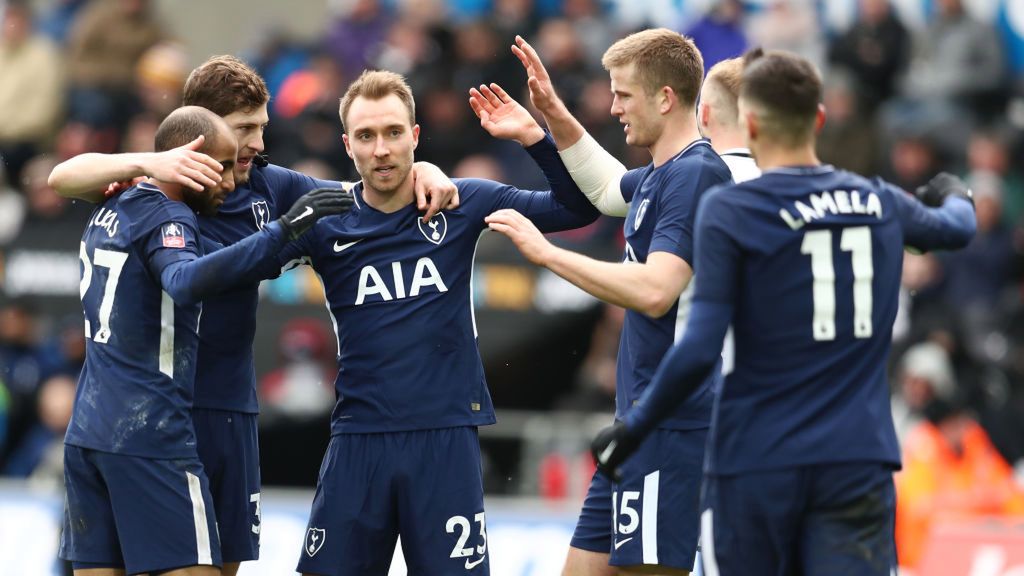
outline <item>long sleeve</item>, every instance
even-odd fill
[[[163,289],[179,304],[188,304],[198,302],[208,297],[236,286],[250,283],[274,276],[279,272],[278,253],[285,244],[285,236],[278,222],[271,222],[262,230],[231,246],[199,258],[168,262],[160,271],[160,278]]]
[[[962,248],[970,242],[976,231],[976,220],[973,208],[967,200],[957,197],[948,197],[941,207],[932,208],[927,207],[911,196],[898,188],[891,187],[897,210],[904,234],[904,244],[921,250],[950,249]]]

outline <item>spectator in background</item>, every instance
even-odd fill
[[[851,87],[854,94],[859,95],[859,105],[866,114],[871,115],[879,105],[894,95],[898,78],[905,68],[910,56],[911,40],[910,36],[887,0],[860,0],[857,20],[846,32],[835,38],[829,47],[828,60],[833,66],[845,69],[857,83]],[[832,118],[830,109],[830,123]]]
[[[64,73],[60,54],[50,41],[33,29],[33,16],[27,0],[10,0],[4,9],[0,3],[0,79],[0,161],[5,164],[11,182],[19,182],[24,165],[35,155],[47,148],[55,133],[62,108]]]
[[[562,12],[564,17],[571,22],[584,51],[586,62],[599,62],[607,46],[611,44],[617,37],[616,29],[611,20],[606,13],[600,0],[564,0],[562,4]]]
[[[47,379],[40,385],[36,409],[38,420],[25,435],[19,444],[13,450],[3,470],[4,475],[25,478],[32,476],[48,478],[51,487],[56,488],[63,483],[63,440],[71,416],[76,387],[76,379],[66,374],[58,374]]]
[[[899,365],[897,391],[892,400],[893,419],[898,437],[903,444],[912,430],[918,426],[925,418],[925,412],[932,403],[938,401],[948,402],[956,391],[955,376],[948,352],[939,343],[927,341],[913,345],[902,355]]]
[[[1012,232],[1002,221],[1002,202],[1003,192],[1001,178],[990,172],[976,172],[969,182],[973,190],[977,222],[977,233],[969,245],[961,251],[944,254],[943,262],[946,279],[946,301],[968,319],[968,325],[973,325],[980,329],[990,328],[996,319],[997,310],[995,306],[1004,290],[1010,286],[1014,251]]]
[[[83,9],[72,30],[68,46],[68,69],[71,86],[69,97],[69,113],[72,119],[97,128],[112,126],[119,131],[127,122],[131,112],[136,107],[134,94],[136,67],[145,51],[165,37],[163,29],[153,17],[149,0],[96,0]]]
[[[8,452],[20,443],[25,434],[36,423],[35,408],[35,399],[41,375],[42,365],[38,348],[38,340],[37,313],[33,304],[26,299],[11,299],[0,306],[0,379],[6,386],[10,400],[10,409],[8,423],[7,448]],[[0,469],[2,469],[2,461],[6,458],[0,458]]]
[[[85,355],[86,345],[81,314],[70,314],[59,323],[57,333],[41,349],[43,379],[60,374],[68,375],[77,380],[85,361]]]
[[[1024,224],[1024,182],[1019,171],[1012,166],[1010,161],[1011,139],[1004,129],[991,128],[974,130],[970,138],[967,148],[968,180],[974,174],[989,173],[999,178],[1003,188],[1003,201],[1002,220],[1008,226],[1016,226]]]
[[[464,90],[486,83],[498,83],[510,93],[518,93],[524,84],[519,72],[515,59],[510,57],[506,43],[502,42],[499,34],[489,22],[479,21],[457,28],[454,32],[455,62],[451,76],[451,86],[456,87],[461,107],[465,108],[461,94]]]
[[[576,30],[567,19],[549,19],[544,22],[537,34],[537,51],[544,60],[551,76],[554,86],[569,108],[575,110],[581,107],[582,93],[589,79],[595,75],[585,60],[583,46],[576,34]]]
[[[333,355],[329,349],[330,334],[320,321],[309,318],[293,318],[282,329],[277,343],[281,366],[263,377],[259,385],[261,404],[266,409],[293,418],[310,418],[330,413],[334,403],[334,391],[331,385],[336,374]]]
[[[878,144],[879,138],[873,117],[861,110],[863,100],[857,97],[857,86],[849,74],[840,69],[832,71],[825,79],[823,102],[827,115],[827,120],[821,130],[817,141],[819,156],[822,161],[843,169],[870,177],[878,174]]]
[[[718,0],[706,14],[684,33],[694,41],[704,58],[705,74],[720,61],[739,56],[744,53],[749,45],[743,27],[743,7],[739,0]]]
[[[812,0],[770,0],[765,9],[751,16],[748,22],[747,34],[751,44],[768,50],[775,49],[793,52],[810,60],[817,68],[822,69],[824,61],[824,49],[823,29],[817,19],[817,15]]]
[[[351,77],[358,76],[361,71],[368,68],[384,42],[391,22],[391,16],[379,0],[355,0],[351,2],[344,2],[347,6],[339,12],[327,31],[324,46],[337,62],[343,73]]]
[[[896,537],[897,551],[901,565],[912,568],[920,562],[931,530],[937,523],[989,516],[1009,516],[1024,517],[1024,494],[1014,481],[1012,469],[994,447],[986,433],[967,410],[957,391],[946,398],[932,398],[923,410],[926,418],[911,431],[903,444],[902,457],[903,469],[895,475],[896,494]]]
[[[901,89],[901,99],[888,103],[883,111],[883,120],[888,131],[923,130],[935,134],[943,148],[951,152],[963,150],[963,137],[978,119],[985,119],[1002,110],[1003,92],[1006,86],[1006,69],[999,34],[993,26],[976,20],[965,11],[961,0],[937,0],[937,16],[924,31],[915,37],[914,54]]]
[[[492,0],[492,5],[488,20],[495,31],[499,36],[499,44],[505,46],[512,43],[516,35],[532,38],[538,31],[542,23],[535,5],[535,0]]]
[[[136,92],[142,109],[162,119],[181,105],[181,96],[185,81],[190,69],[184,47],[176,43],[162,42],[147,49],[140,58],[136,66]]]
[[[885,179],[906,190],[914,190],[919,186],[924,185],[937,172],[940,165],[938,152],[935,146],[929,138],[923,136],[906,134],[897,134],[892,136],[893,140],[889,153],[887,172]]]

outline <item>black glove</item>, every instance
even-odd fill
[[[618,422],[601,430],[591,443],[591,451],[598,469],[601,472],[614,481],[618,483],[621,479],[620,467],[622,463],[634,453],[640,444],[640,440],[630,433],[624,423]]]
[[[282,227],[290,240],[295,240],[310,228],[321,218],[325,216],[347,213],[355,202],[351,192],[336,188],[319,188],[309,192],[298,199],[289,211],[278,219]]]
[[[937,207],[942,205],[948,196],[959,196],[973,203],[973,196],[972,192],[965,182],[958,177],[946,172],[940,172],[925,185],[918,187],[915,192],[915,196],[925,205],[931,207]]]

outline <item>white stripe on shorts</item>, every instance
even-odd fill
[[[719,571],[715,555],[715,551],[713,531],[713,512],[710,508],[701,513],[701,524],[700,547],[705,576],[719,576]]]
[[[644,479],[642,514],[642,542],[643,564],[658,565],[658,496],[660,471],[655,471],[646,475]]]
[[[197,565],[213,565],[207,514],[199,477],[186,471],[190,497],[192,503],[194,524],[197,544]]]

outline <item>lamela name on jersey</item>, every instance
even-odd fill
[[[827,215],[860,215],[873,216],[880,220],[883,216],[881,203],[877,195],[873,192],[868,192],[865,199],[859,191],[834,190],[821,192],[816,194],[810,194],[806,202],[798,200],[793,203],[793,210],[779,209],[779,215],[791,229],[798,230],[806,224],[815,220],[823,218]]]

